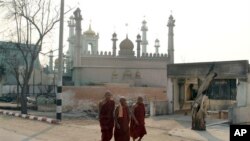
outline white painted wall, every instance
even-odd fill
[[[247,101],[247,106],[250,106],[250,72],[248,75],[247,88],[247,99],[246,97]]]
[[[117,78],[117,82],[120,83],[131,83],[132,86],[135,82],[135,75],[137,71],[139,71],[141,75],[141,79],[140,81],[141,85],[164,87],[166,87],[167,81],[166,67],[167,61],[163,59],[142,59],[130,58],[126,58],[98,57],[83,57],[81,62],[82,62],[80,69],[80,71],[81,75],[75,77],[80,77],[81,83],[81,84],[85,84],[91,82],[97,83],[104,82],[112,82],[112,74],[115,70],[118,75]],[[130,82],[123,80],[123,75],[126,70],[130,70],[132,77]]]
[[[247,105],[247,87],[248,83],[247,81],[243,81],[239,80],[239,83],[237,87],[237,94],[236,98],[237,102],[237,107],[242,107]]]

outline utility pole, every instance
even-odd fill
[[[63,60],[62,56],[63,50],[63,29],[64,13],[64,0],[61,0],[60,15],[60,22],[59,39],[59,56],[58,77],[57,87],[56,102],[56,119],[58,120],[62,120],[62,69],[63,65],[62,62],[63,64],[62,58]]]

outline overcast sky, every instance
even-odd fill
[[[148,24],[148,52],[154,52],[154,42],[157,37],[161,42],[160,52],[167,53],[167,47],[168,31],[167,24],[168,18],[172,10],[172,14],[176,21],[176,25],[174,29],[175,59],[176,63],[212,61],[250,59],[250,0],[168,0],[87,0],[74,0],[65,0],[65,5],[76,5],[81,9],[83,18],[82,25],[83,31],[87,30],[91,20],[92,25],[92,29],[100,34],[99,45],[99,50],[106,50],[111,51],[112,48],[111,35],[115,30],[118,36],[118,44],[125,38],[127,31],[129,37],[135,44],[136,36],[140,31],[141,23],[144,17]],[[127,22],[129,27],[124,26]],[[65,33],[65,39],[67,38],[67,34]],[[67,30],[67,25],[64,26]]]
[[[239,60],[250,60],[250,0],[65,0],[65,10],[69,4],[72,7],[80,7],[83,18],[82,25],[83,32],[87,30],[91,20],[92,25],[92,29],[100,34],[99,43],[99,51],[112,51],[112,44],[111,39],[113,31],[116,32],[118,37],[118,46],[125,37],[127,32],[129,38],[135,45],[136,36],[139,32],[141,34],[140,28],[144,19],[147,21],[148,29],[147,35],[149,44],[148,47],[148,52],[154,52],[154,42],[157,37],[160,41],[159,53],[167,53],[168,31],[167,22],[171,12],[176,21],[174,31],[175,62],[178,63],[199,62],[212,61]],[[65,16],[64,33],[64,46],[65,44],[64,52],[66,52],[68,45],[67,39],[68,37],[67,19],[73,14],[73,11]],[[53,38],[54,44],[53,48],[58,48],[58,37]],[[127,22],[129,27],[124,26]],[[58,1],[60,4],[60,0],[55,0]]]

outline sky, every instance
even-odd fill
[[[79,7],[83,18],[82,25],[82,30],[83,32],[87,30],[90,22],[94,31],[99,33],[99,51],[112,51],[112,43],[111,38],[113,33],[116,32],[118,37],[118,45],[126,36],[127,33],[129,38],[136,46],[136,35],[141,33],[140,29],[144,18],[147,22],[148,29],[147,36],[149,44],[147,49],[149,53],[154,53],[154,42],[157,37],[160,41],[159,53],[167,53],[168,33],[167,21],[171,13],[175,19],[174,36],[175,63],[203,62],[214,61],[241,60],[250,60],[250,0],[65,0],[65,10],[69,7]],[[67,51],[68,44],[67,40],[68,36],[68,32],[67,21],[74,11],[72,11],[64,16],[64,52]],[[50,48],[54,49],[58,48],[59,31],[55,29],[52,44]],[[48,63],[48,58],[43,58],[42,62]],[[53,2],[60,4],[60,0],[56,0]],[[45,48],[44,52],[48,51]]]

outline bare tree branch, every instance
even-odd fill
[[[28,87],[30,78],[34,68],[35,62],[43,46],[44,40],[47,35],[54,27],[57,22],[59,22],[59,10],[53,9],[58,12],[51,12],[51,0],[9,0],[12,2],[8,8],[11,13],[13,13],[9,17],[14,19],[16,27],[16,34],[14,34],[17,41],[16,46],[20,53],[23,59],[23,63],[18,66],[23,65],[22,74],[18,68],[13,68],[13,71],[16,75],[17,84],[21,86],[21,113],[27,113],[26,93],[28,92]],[[22,79],[22,84],[20,81],[20,75]]]

